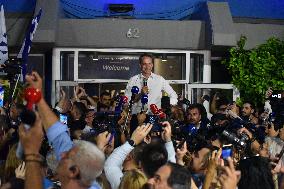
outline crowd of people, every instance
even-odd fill
[[[245,101],[242,105],[229,101],[224,95],[217,93],[212,96],[203,95],[199,104],[193,104],[186,100],[178,97],[169,85],[159,76],[151,73],[153,67],[148,55],[140,59],[141,73],[145,78],[134,77],[128,84],[126,91],[129,101],[122,93],[114,97],[108,92],[104,92],[97,98],[89,96],[82,87],[75,87],[74,96],[70,97],[61,89],[61,97],[55,107],[50,107],[42,96],[36,104],[33,112],[34,120],[27,122],[24,116],[28,116],[26,107],[22,104],[17,102],[12,102],[8,109],[2,108],[0,117],[1,133],[0,143],[1,169],[1,188],[18,189],[22,188],[29,189],[49,188],[76,189],[145,189],[149,188],[176,189],[216,188],[231,189],[261,189],[284,188],[284,149],[284,98],[271,99],[272,90],[268,90],[266,94],[267,100],[262,107],[255,107],[251,101]],[[42,80],[36,71],[26,76],[27,86],[42,91]],[[154,98],[151,92],[165,90],[171,94],[160,98],[156,96],[154,102],[159,101],[157,112],[151,111],[151,97]],[[138,85],[140,92],[133,94],[132,85]],[[157,80],[164,82],[160,87],[156,84]],[[145,101],[143,95],[148,95]]]

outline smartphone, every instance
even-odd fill
[[[3,107],[4,103],[4,90],[3,86],[0,85],[0,107]]]
[[[273,99],[280,99],[284,96],[282,96],[283,91],[279,91],[275,90],[276,91],[272,91],[274,92],[272,93],[270,98]]]
[[[159,122],[159,120],[157,116],[153,115],[147,115],[146,118],[145,123],[149,123],[153,125],[152,129],[150,130],[153,132],[162,132],[163,130],[162,126]]]
[[[229,145],[223,145],[222,148],[222,156],[221,154],[222,159],[226,160],[229,158],[227,157],[232,157],[233,153],[233,145],[231,144],[227,144]]]
[[[60,122],[67,125],[67,115],[65,114],[60,114]]]

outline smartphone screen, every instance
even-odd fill
[[[161,124],[160,124],[158,119],[157,116],[153,115],[147,115],[145,122],[145,123],[149,123],[153,125],[152,129],[150,130],[153,132],[161,132],[163,130]]]
[[[4,89],[1,85],[0,87],[0,107],[3,107],[4,103]]]
[[[280,99],[284,96],[282,96],[282,91],[273,91],[273,93],[272,93],[270,98],[273,99],[278,99],[276,98]]]
[[[67,125],[67,115],[63,114],[60,114],[60,122]]]
[[[221,154],[222,159],[226,160],[228,157],[232,157],[233,153],[233,151],[232,146],[233,148],[232,144],[228,144],[230,145],[223,145],[222,150],[222,156]]]

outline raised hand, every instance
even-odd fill
[[[164,129],[161,136],[162,136],[162,139],[166,142],[170,142],[171,140],[172,131],[171,130],[171,126],[169,122],[167,121],[163,122],[162,124],[164,128]]]
[[[24,180],[25,178],[25,174],[26,170],[25,166],[25,162],[22,162],[15,170],[15,174],[16,178],[19,178]]]
[[[111,133],[110,133],[107,131],[100,133],[96,138],[96,142],[99,149],[100,149],[104,152],[106,149],[109,143],[109,141],[111,137]]]
[[[61,99],[66,99],[66,94],[64,90],[62,89],[64,88],[60,88]]]
[[[36,72],[32,72],[31,74],[27,74],[25,78],[26,78],[26,82],[28,83],[29,87],[32,87],[40,90],[41,92],[42,88],[42,79],[38,73]]]
[[[235,189],[237,188],[237,184],[239,181],[241,176],[241,172],[240,171],[236,171],[233,162],[233,161],[230,157],[227,159],[229,166],[223,166],[222,168],[223,172],[219,178],[219,182],[220,181],[222,185],[222,189]]]
[[[37,112],[36,114],[36,120],[33,126],[32,126],[28,129],[26,129],[23,123],[19,126],[19,134],[21,143],[24,149],[24,153],[27,154],[38,154],[41,147],[41,145],[43,138],[43,133],[42,122]]]
[[[131,139],[132,140],[133,140],[136,145],[140,144],[148,134],[151,130],[152,128],[152,124],[147,123],[146,125],[144,124],[140,126],[138,126],[132,134]]]
[[[183,159],[187,152],[187,144],[185,141],[181,148],[178,148],[176,152],[176,155],[177,163],[183,166],[184,164],[184,163]]]

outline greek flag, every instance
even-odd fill
[[[21,81],[24,81],[25,76],[27,72],[27,63],[28,57],[30,50],[33,38],[37,28],[42,12],[42,9],[40,9],[36,17],[34,17],[31,24],[28,32],[27,33],[21,48],[19,53],[17,56],[17,58],[22,59],[22,76]]]
[[[40,9],[36,17],[34,18],[33,19],[30,27],[28,33],[27,33],[23,43],[20,51],[18,55],[17,54],[17,58],[21,58],[25,64],[25,61],[26,63],[30,50],[32,41],[35,33],[41,16],[42,10],[43,9]]]
[[[7,39],[6,28],[5,21],[4,10],[3,5],[1,5],[0,18],[0,64],[4,64],[7,59],[8,61],[8,52]]]

